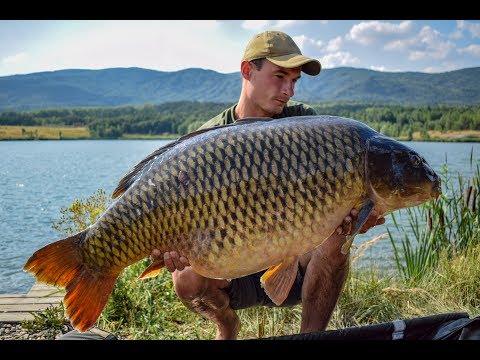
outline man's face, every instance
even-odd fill
[[[295,84],[301,76],[301,67],[291,69],[280,67],[267,60],[265,60],[260,71],[252,63],[252,68],[250,82],[250,99],[254,102],[256,106],[262,109],[266,116],[272,116],[281,113],[285,105],[294,94]]]

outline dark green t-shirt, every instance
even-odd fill
[[[314,109],[308,105],[299,102],[293,101],[289,101],[284,107],[283,111],[279,114],[272,117],[275,118],[282,118],[287,117],[294,116],[317,115]],[[218,126],[229,124],[235,122],[234,111],[236,104],[231,107],[225,110],[202,125],[199,129],[203,129]]]

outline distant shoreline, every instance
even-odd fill
[[[114,140],[177,140],[182,135],[176,134],[159,134],[155,135],[139,134],[125,134],[118,138],[99,138],[91,136],[87,127],[52,127],[30,126],[10,126],[2,125],[0,128],[0,141],[19,140]],[[445,132],[433,131],[428,131],[428,138],[422,138],[420,132],[414,132],[411,139],[403,138],[399,138],[396,140],[405,141],[423,141],[446,142],[480,142],[480,131],[474,130],[464,130],[462,131],[449,131]]]
[[[0,141],[7,140],[59,140],[116,140],[120,139],[129,140],[173,140],[178,139],[181,135],[173,134],[148,135],[146,134],[125,134],[118,138],[103,138],[93,137],[87,127],[53,127],[31,126],[12,126],[2,125],[0,128]]]

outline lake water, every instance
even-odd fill
[[[61,234],[52,228],[52,224],[61,218],[61,209],[70,206],[75,199],[84,199],[94,194],[99,189],[104,189],[110,195],[120,179],[136,164],[147,155],[170,141],[150,140],[80,140],[76,141],[0,141],[0,293],[26,293],[35,281],[32,275],[23,272],[22,268],[25,262],[34,251],[46,244],[60,238]],[[480,152],[480,143],[438,143],[408,142],[407,144],[425,157],[436,171],[440,172],[446,160],[450,174],[455,175],[459,173],[466,178],[474,173],[470,165],[470,155],[473,150],[474,164],[479,164]],[[389,239],[385,238],[371,246],[361,261],[366,262],[373,259],[384,264],[393,264],[392,259],[393,253]],[[354,243],[358,245],[386,232],[386,228],[393,230],[393,221],[387,216],[387,224],[373,228],[368,234],[358,235]]]

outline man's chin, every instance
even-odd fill
[[[281,103],[283,104],[279,105],[278,105],[272,108],[271,111],[271,115],[270,117],[281,114],[284,109],[284,108],[286,104]]]

